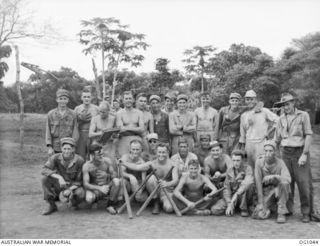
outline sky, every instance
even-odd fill
[[[146,35],[145,40],[150,46],[143,54],[145,59],[141,66],[133,70],[138,73],[154,71],[156,58],[162,57],[170,60],[169,68],[183,70],[183,51],[197,45],[211,45],[217,48],[217,52],[227,49],[234,43],[255,46],[276,59],[280,57],[283,50],[291,45],[292,38],[300,38],[309,33],[320,31],[320,0],[226,0],[129,0],[28,0],[28,4],[22,10],[33,13],[33,25],[39,26],[49,22],[64,40],[21,40],[17,42],[20,52],[20,61],[35,64],[46,70],[59,70],[61,66],[71,68],[78,72],[80,76],[90,80],[94,79],[90,55],[86,56],[82,51],[84,47],[80,44],[77,34],[81,29],[80,21],[98,17],[114,17],[120,20],[122,24],[129,24],[129,31]],[[15,66],[14,53],[7,61],[10,69],[3,80],[5,87],[15,82]],[[21,66],[21,80],[26,82],[31,72]],[[94,56],[97,67],[101,72],[101,54]]]

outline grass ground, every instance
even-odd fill
[[[275,223],[275,217],[265,221],[260,221],[249,218],[242,218],[238,215],[230,218],[225,216],[217,217],[211,216],[207,217],[185,216],[179,218],[173,215],[162,214],[158,216],[152,216],[149,208],[139,217],[129,220],[126,214],[112,216],[101,210],[94,210],[84,209],[76,211],[70,211],[64,205],[58,204],[59,212],[49,216],[40,216],[41,212],[44,206],[40,184],[40,173],[41,167],[47,158],[46,150],[44,141],[45,115],[27,114],[25,119],[26,123],[24,152],[19,152],[19,120],[17,115],[0,114],[0,238],[134,238],[270,238],[319,238],[320,232],[320,223],[312,222],[306,225],[300,222],[299,204],[297,195],[296,200],[295,214],[288,219],[288,223],[281,225]],[[311,151],[313,176],[318,180],[320,176],[320,134],[315,134]],[[315,204],[320,210],[320,183],[315,182]],[[135,205],[134,212],[139,208]]]

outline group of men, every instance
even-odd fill
[[[118,205],[123,204],[124,192],[134,193],[135,202],[144,203],[152,195],[152,214],[159,214],[161,206],[166,213],[172,213],[175,207],[189,214],[208,215],[223,215],[231,216],[238,210],[243,217],[251,216],[257,219],[267,219],[273,211],[277,213],[277,223],[286,223],[286,216],[292,214],[295,185],[297,183],[299,192],[302,217],[302,221],[308,223],[311,219],[320,220],[313,202],[313,189],[309,154],[312,132],[309,115],[295,107],[295,98],[289,93],[284,94],[277,105],[283,109],[280,117],[266,108],[257,99],[256,93],[251,89],[245,93],[245,105],[241,105],[241,96],[237,93],[230,93],[229,104],[218,111],[210,106],[211,101],[210,94],[204,92],[201,96],[202,105],[193,112],[187,109],[188,96],[181,94],[177,96],[167,93],[163,108],[161,96],[155,95],[138,94],[135,100],[130,90],[123,93],[123,108],[119,107],[119,101],[113,101],[116,106],[112,108],[108,102],[104,101],[98,106],[91,104],[91,91],[83,91],[81,98],[83,103],[72,110],[67,107],[69,92],[61,88],[56,93],[58,106],[47,114],[46,136],[49,158],[43,168],[42,186],[48,206],[42,214],[47,215],[57,211],[56,200],[64,201],[72,208],[77,208],[81,203],[102,205],[110,214],[116,214]],[[101,140],[104,133],[112,128],[117,130],[105,141]],[[160,184],[161,189],[154,192]],[[146,107],[149,100],[150,110]]]

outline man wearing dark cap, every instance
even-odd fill
[[[63,138],[68,137],[72,137],[75,141],[77,143],[79,136],[78,126],[76,113],[66,106],[69,101],[69,92],[64,89],[58,89],[56,96],[56,100],[58,104],[58,107],[48,112],[46,127],[46,134],[45,138],[49,156],[55,153],[61,153],[60,140]]]
[[[258,198],[258,203],[253,214],[253,218],[260,219],[267,219],[270,215],[270,210],[272,206],[276,205],[278,217],[277,218],[277,223],[284,223],[287,221],[285,216],[288,212],[286,204],[289,197],[291,177],[289,172],[283,160],[276,157],[276,143],[271,140],[267,140],[264,144],[264,156],[260,156],[257,160],[255,166],[255,180]]]
[[[230,155],[233,150],[239,142],[240,134],[240,120],[241,114],[243,110],[239,108],[239,105],[241,97],[239,93],[231,93],[229,97],[229,106],[222,107],[219,111],[218,118],[215,131],[215,135],[216,139],[223,145],[223,149],[226,154]]]
[[[90,154],[92,158],[83,165],[83,185],[85,189],[86,195],[86,203],[91,204],[97,202],[103,205],[110,214],[116,214],[114,207],[117,201],[120,189],[120,182],[117,177],[117,173],[115,167],[116,163],[112,159],[108,157],[103,157],[102,145],[97,143],[91,145],[89,149]]]
[[[277,106],[282,106],[284,112],[281,116],[276,129],[275,140],[280,146],[280,152],[282,158],[286,164],[292,178],[291,187],[291,193],[287,205],[289,210],[289,214],[292,214],[293,210],[295,182],[297,184],[299,192],[302,216],[303,214],[302,221],[306,223],[310,222],[310,217],[315,220],[319,221],[320,218],[314,206],[313,199],[313,189],[310,162],[310,149],[312,134],[313,134],[310,121],[309,115],[307,112],[299,110],[295,107],[295,98],[289,93],[283,94],[280,102],[276,103]]]
[[[187,102],[188,98],[185,94],[180,94],[177,99],[178,110],[175,111],[169,114],[169,129],[172,136],[172,154],[176,154],[178,151],[178,142],[181,136],[187,139],[189,151],[193,152],[194,144],[194,134],[196,131],[196,117],[194,112],[187,111]]]
[[[163,109],[161,110],[164,112],[168,114],[168,115],[175,110],[175,102],[176,98],[174,94],[169,92],[165,95],[165,105]]]
[[[51,156],[45,164],[42,170],[42,186],[44,194],[44,200],[46,200],[49,206],[43,211],[42,215],[48,215],[58,210],[55,202],[59,196],[61,201],[68,202],[69,206],[77,207],[78,204],[84,200],[85,196],[85,192],[81,186],[82,182],[82,168],[84,161],[81,156],[75,154],[75,141],[71,138],[62,138],[61,143],[62,153],[58,153]]]
[[[201,133],[199,137],[200,141],[200,145],[196,148],[195,148],[193,153],[196,155],[199,161],[201,169],[204,169],[204,161],[206,157],[210,154],[210,148],[211,136],[208,134],[203,133],[202,135]]]
[[[210,106],[211,99],[209,93],[202,93],[201,98],[202,106],[196,109],[195,112],[197,123],[197,139],[199,143],[199,137],[201,133],[209,134],[211,139],[214,139],[214,133],[216,126],[217,118],[218,114],[217,110],[211,107]]]
[[[158,136],[158,140],[162,143],[166,144],[170,147],[171,138],[169,130],[169,118],[168,114],[162,111],[161,112],[161,107],[160,102],[161,104],[161,99],[160,97],[156,95],[152,95],[149,99],[150,104],[151,108],[151,112],[153,116],[154,126],[154,131]]]

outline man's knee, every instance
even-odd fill
[[[86,196],[86,194],[85,190],[81,187],[77,188],[74,192],[75,197],[76,196],[78,200],[84,200]]]
[[[167,213],[172,213],[173,212],[173,208],[169,202],[165,202],[163,205],[163,210]]]
[[[120,185],[120,180],[118,178],[114,178],[112,181],[112,185],[116,187],[119,187]]]
[[[93,192],[89,191],[86,191],[85,199],[87,203],[91,204],[95,202],[96,200],[96,196]]]

